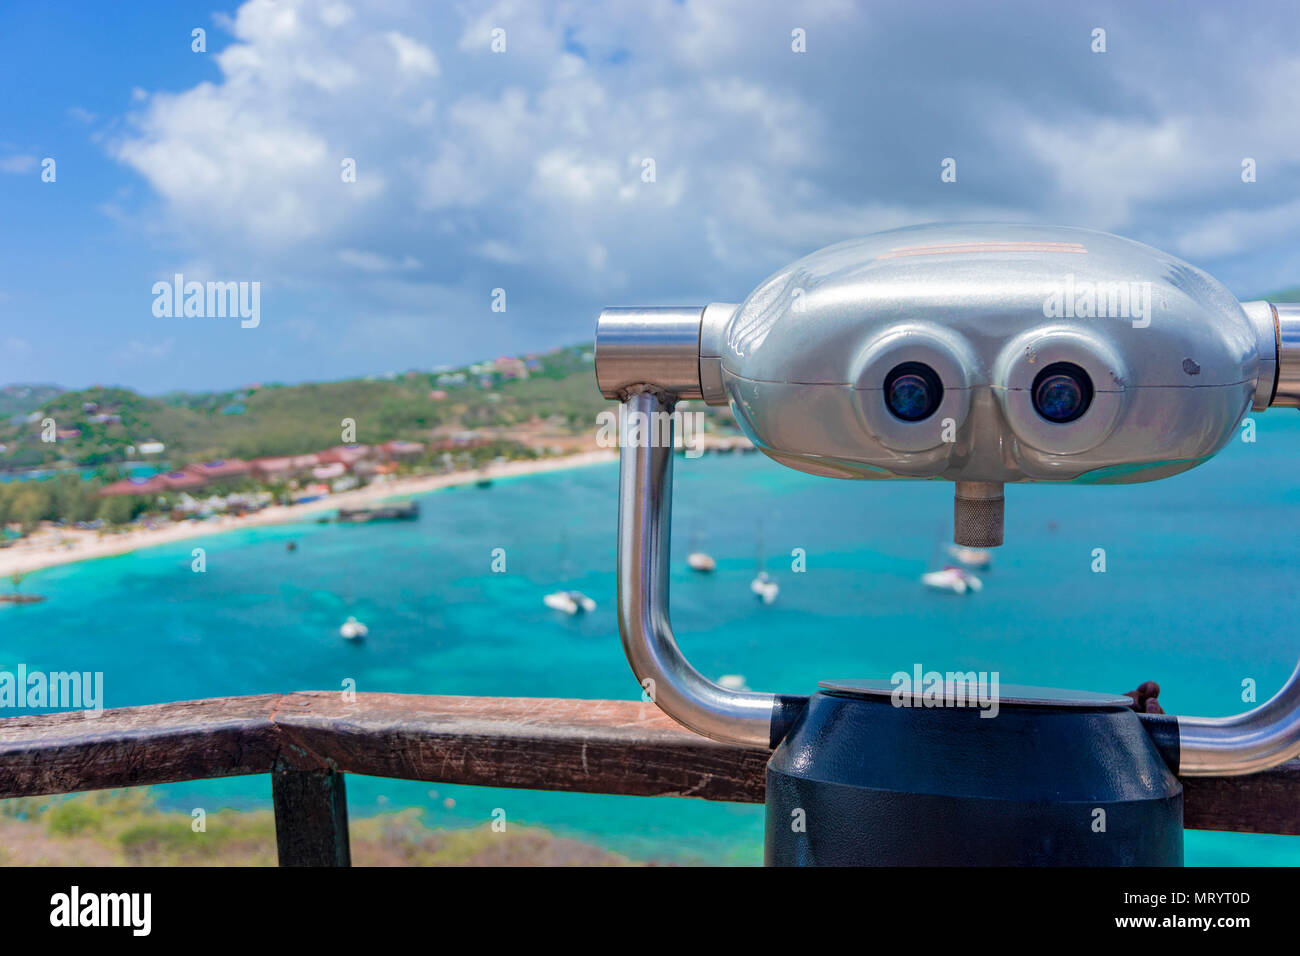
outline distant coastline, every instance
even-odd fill
[[[617,451],[601,450],[551,458],[508,462],[482,469],[377,481],[361,488],[298,504],[272,506],[241,517],[228,516],[198,521],[187,521],[156,529],[140,529],[122,533],[101,535],[95,531],[64,530],[59,540],[24,546],[16,545],[0,551],[0,577],[26,573],[49,567],[130,553],[145,548],[244,528],[295,522],[305,517],[346,507],[356,507],[393,498],[422,494],[439,489],[474,483],[488,477],[493,479],[525,476],[617,461]]]

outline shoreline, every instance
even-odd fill
[[[419,495],[446,488],[475,483],[485,477],[493,480],[525,476],[615,462],[619,458],[616,450],[601,450],[534,460],[514,461],[477,470],[408,477],[373,483],[365,487],[330,495],[323,499],[302,504],[272,505],[260,511],[240,517],[226,516],[200,521],[188,521],[153,530],[145,529],[101,536],[98,531],[63,530],[61,540],[26,546],[16,545],[0,551],[0,578],[17,573],[25,574],[50,567],[131,553],[145,548],[252,527],[291,523],[306,517],[347,507],[371,504],[393,498]]]

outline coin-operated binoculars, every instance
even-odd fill
[[[767,769],[766,860],[771,864],[994,864],[1175,865],[1183,863],[1181,775],[1232,775],[1260,771],[1300,754],[1300,668],[1268,703],[1230,719],[1137,714],[1126,696],[1002,686],[996,709],[963,706],[964,682],[945,683],[926,704],[885,680],[826,680],[811,698],[729,689],[706,679],[682,656],[670,625],[668,598],[672,449],[663,424],[680,398],[730,405],[744,433],[770,458],[803,472],[849,479],[944,479],[955,483],[955,542],[981,548],[1003,543],[1004,485],[1017,482],[1134,483],[1169,477],[1206,461],[1225,445],[1248,408],[1300,407],[1300,306],[1238,301],[1208,274],[1145,245],[1091,230],[963,223],[901,229],[827,247],[775,273],[738,306],[608,309],[598,319],[595,360],[601,394],[623,404],[617,571],[619,627],[631,668],[662,710],[690,730],[722,741],[776,748]]]

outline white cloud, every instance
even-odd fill
[[[139,212],[172,234],[177,250],[201,255],[225,274],[273,273],[283,286],[314,289],[324,302],[400,323],[480,305],[488,288],[510,287],[512,303],[540,302],[586,335],[590,308],[617,300],[741,296],[769,271],[824,244],[890,227],[947,218],[1055,221],[1119,231],[1204,261],[1300,240],[1291,186],[1300,170],[1300,64],[1284,15],[1262,4],[1237,17],[1102,5],[1112,52],[1091,55],[1088,30],[1048,10],[856,5],[838,0],[788,9],[780,3],[648,1],[631,6],[572,0],[511,0],[461,9],[406,0],[324,5],[298,0],[249,0],[226,23],[233,40],[215,55],[221,78],[178,93],[146,93],[114,153],[149,182],[159,206]],[[1241,157],[1259,159],[1260,183],[1240,183]],[[957,157],[958,183],[939,182],[939,160]],[[1239,271],[1241,281],[1268,283],[1273,274],[1259,264]],[[790,50],[790,30],[807,30],[807,54]],[[491,30],[506,29],[507,53],[490,52]],[[356,159],[357,182],[340,182],[340,162]],[[641,181],[646,158],[655,161],[655,182]]]
[[[385,35],[398,57],[398,65],[402,72],[413,75],[438,76],[439,70],[437,58],[429,48],[397,31],[390,31]]]
[[[15,154],[7,156],[0,157],[0,173],[21,174],[34,170],[38,164],[38,158],[29,154]]]
[[[362,250],[344,249],[338,253],[339,260],[346,264],[366,272],[376,273],[415,269],[420,267],[420,262],[413,257],[408,255],[399,259],[387,257],[381,254]]]
[[[1179,236],[1173,249],[1178,254],[1200,260],[1239,254],[1264,245],[1288,245],[1293,246],[1300,217],[1300,198],[1287,204],[1256,209],[1231,209],[1217,212]]]

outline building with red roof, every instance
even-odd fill
[[[177,491],[185,491],[192,490],[202,487],[208,483],[204,477],[188,471],[172,471],[156,477],[165,486],[164,490]]]
[[[100,496],[136,495],[155,494],[168,490],[167,486],[162,482],[161,476],[155,476],[148,478],[130,478],[117,481],[103,487],[99,492]]]
[[[321,464],[340,463],[350,470],[370,454],[370,448],[366,445],[353,444],[335,446],[319,453],[318,457]]]
[[[237,459],[219,459],[190,465],[185,470],[208,481],[217,481],[241,477],[251,474],[252,466],[247,462]]]
[[[425,445],[420,442],[401,440],[394,440],[381,444],[380,450],[386,459],[418,457],[425,451]]]
[[[249,461],[252,472],[256,477],[266,480],[283,479],[307,472],[321,463],[317,454],[306,454],[291,456],[277,456],[256,458]]]

